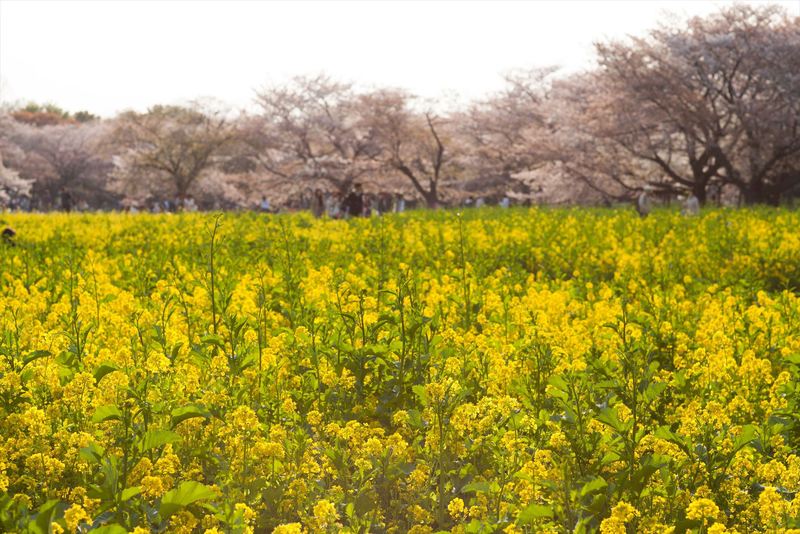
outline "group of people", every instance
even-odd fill
[[[200,209],[192,196],[179,196],[174,199],[153,199],[149,201],[141,202],[123,202],[121,206],[121,211],[128,213],[137,213],[145,211],[152,213],[167,213],[190,212],[195,212]]]
[[[307,190],[299,195],[287,199],[283,206],[290,211],[309,211],[316,217],[326,216],[335,219],[358,217],[363,217],[388,213],[400,213],[416,205],[414,200],[408,201],[401,192],[389,192],[369,193],[365,192],[362,184],[356,182],[346,194],[324,191],[318,188],[312,191]],[[511,199],[507,196],[488,198],[471,195],[460,202],[460,206],[466,208],[494,205],[504,208],[510,207]],[[258,205],[258,210],[265,213],[276,212],[267,196],[263,196]]]
[[[335,219],[340,219],[403,212],[409,207],[413,207],[400,192],[365,193],[362,183],[355,183],[346,194],[324,191],[318,188],[311,192],[307,190],[300,195],[289,199],[283,207],[291,211],[298,210],[309,210],[317,218],[325,216]],[[123,206],[124,211],[135,212],[146,210],[155,213],[194,212],[200,209],[192,196],[180,196],[173,200],[155,200],[143,206],[132,204]],[[461,202],[463,208],[478,208],[491,204],[504,208],[510,207],[511,201],[509,197],[505,196],[487,200],[483,197],[470,195]],[[61,211],[69,212],[74,210],[83,211],[81,205],[75,203],[72,196],[68,190],[61,188],[56,201]],[[641,217],[646,217],[654,207],[649,190],[642,190],[636,198],[635,207]],[[700,200],[692,193],[685,197],[678,197],[682,207],[681,212],[685,215],[697,215],[700,211]],[[265,195],[257,205],[258,211],[266,213],[278,212]],[[13,211],[31,211],[24,206],[11,203],[8,207]],[[14,235],[3,234],[5,240],[11,239]]]
[[[13,196],[4,203],[0,203],[0,210],[4,209],[8,209],[12,211],[19,211],[28,212],[40,210],[55,209],[66,212],[70,212],[76,209],[79,210],[88,209],[88,205],[84,200],[76,204],[70,191],[63,187],[61,187],[56,194],[51,193],[43,198],[38,198],[27,195],[23,195]]]
[[[481,196],[477,197],[471,195],[463,201],[462,206],[467,208],[472,207],[480,208],[489,205],[496,205],[502,208],[508,208],[511,204],[511,199],[507,196],[489,198],[488,200]],[[530,205],[530,201],[528,200],[526,205]]]
[[[286,205],[291,210],[308,210],[317,218],[325,216],[335,219],[339,219],[377,215],[393,212],[398,213],[405,211],[407,204],[405,197],[400,193],[383,192],[376,194],[366,194],[361,183],[355,183],[347,194],[323,191],[319,188],[310,193],[305,192],[298,197],[290,198]],[[274,211],[268,198],[263,196],[258,206],[259,211],[267,213]]]
[[[698,215],[700,211],[700,202],[697,196],[692,193],[686,197],[680,196],[678,198],[681,203],[681,212],[683,215],[690,216]],[[643,190],[638,196],[636,200],[636,209],[639,215],[644,218],[651,212],[653,204],[647,191]]]
[[[189,196],[182,196],[184,197],[179,197],[174,200],[167,199],[163,200],[156,200],[152,202],[150,209],[151,213],[163,213],[186,212],[193,212],[198,211],[198,207],[193,197]]]

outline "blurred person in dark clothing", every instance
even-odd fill
[[[72,211],[73,205],[73,197],[66,188],[62,187],[60,192],[60,196],[61,206],[62,210],[68,213]]]
[[[349,217],[361,217],[364,213],[364,198],[363,189],[360,183],[355,183],[353,189],[346,197],[343,204],[343,210]]]
[[[16,236],[16,232],[10,227],[7,227],[2,230],[1,236],[2,234],[2,241],[4,245],[11,246],[16,246],[16,243],[14,241],[14,237]]]

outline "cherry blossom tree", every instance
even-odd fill
[[[8,205],[13,198],[23,196],[28,196],[30,192],[31,182],[20,178],[19,173],[12,169],[6,168],[3,162],[2,154],[0,154],[0,205]]]
[[[317,184],[323,182],[342,192],[347,191],[354,182],[374,171],[377,148],[373,129],[362,120],[357,104],[357,97],[351,85],[334,81],[326,76],[320,75],[313,77],[296,77],[289,84],[268,87],[258,92],[256,100],[262,111],[260,115],[249,120],[244,126],[244,135],[260,168],[287,184]]]
[[[88,204],[95,204],[108,201],[110,195],[106,188],[108,174],[111,170],[111,160],[102,147],[109,130],[105,123],[98,122],[66,123],[38,127],[19,123],[14,126],[10,137],[25,155],[18,162],[20,175],[33,182],[31,194],[42,204],[53,206],[57,203],[61,191],[69,191],[76,201],[84,201]]]
[[[117,118],[112,138],[118,152],[114,159],[115,168],[114,172],[115,186],[119,191],[129,197],[142,199],[152,195],[162,198],[173,195],[179,198],[187,197],[197,182],[222,163],[223,148],[234,139],[234,135],[227,118],[218,111],[207,109],[199,105],[185,106],[155,106],[145,113],[127,112]]]
[[[456,181],[462,171],[458,156],[461,149],[454,123],[447,115],[437,113],[431,109],[418,111],[413,108],[415,98],[405,91],[384,89],[360,95],[359,103],[364,121],[374,133],[378,148],[377,159],[386,170],[406,179],[430,207],[436,207],[440,201],[442,183]]]
[[[748,202],[774,202],[796,181],[796,170],[791,162],[800,151],[798,116],[800,78],[796,75],[800,58],[800,30],[798,21],[790,19],[779,7],[735,5],[707,18],[691,18],[686,29],[678,26],[661,26],[645,37],[622,42],[601,43],[597,47],[600,65],[598,90],[603,94],[592,111],[603,116],[596,131],[597,138],[613,141],[632,156],[654,164],[676,190],[692,191],[703,203],[709,186],[729,183],[738,187]]]
[[[506,76],[506,89],[485,100],[474,103],[464,112],[456,115],[459,130],[467,146],[467,165],[478,178],[499,178],[510,182],[514,175],[534,170],[548,161],[550,153],[546,148],[546,138],[551,134],[551,126],[547,119],[548,100],[547,95],[555,68],[549,67],[512,72]]]

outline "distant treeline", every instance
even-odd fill
[[[143,113],[130,111],[105,120],[85,111],[69,113],[53,105],[10,106],[0,114],[0,203],[32,209],[57,209],[63,197],[94,210],[190,198],[201,207],[254,207],[266,195],[274,206],[293,203],[317,189],[342,195],[358,183],[375,194],[398,195],[432,206],[481,197],[543,203],[605,203],[635,198],[642,190],[666,198],[692,194],[703,204],[712,196],[747,203],[777,204],[800,193],[800,21],[776,6],[731,5],[710,16],[657,27],[643,36],[596,44],[597,67],[579,74],[563,75],[553,66],[509,73],[504,91],[456,109],[427,104],[405,90],[385,88],[367,90],[320,75],[263,88],[255,96],[259,112],[234,114],[207,103],[156,106]]]

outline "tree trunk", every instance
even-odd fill
[[[777,208],[780,204],[780,200],[781,196],[780,193],[774,190],[770,189],[766,196],[766,203]]]
[[[707,196],[706,183],[702,182],[695,181],[693,186],[692,191],[694,195],[698,200],[701,206],[705,206],[707,200]]]
[[[437,184],[431,182],[429,190],[424,193],[424,197],[428,207],[433,209],[438,208],[439,201],[438,197]]]
[[[191,184],[191,179],[179,176],[175,176],[176,198],[183,199],[187,197],[188,191]]]
[[[765,196],[764,185],[761,180],[754,180],[746,185],[746,186],[742,192],[744,200],[746,205],[752,205],[765,202]]]

